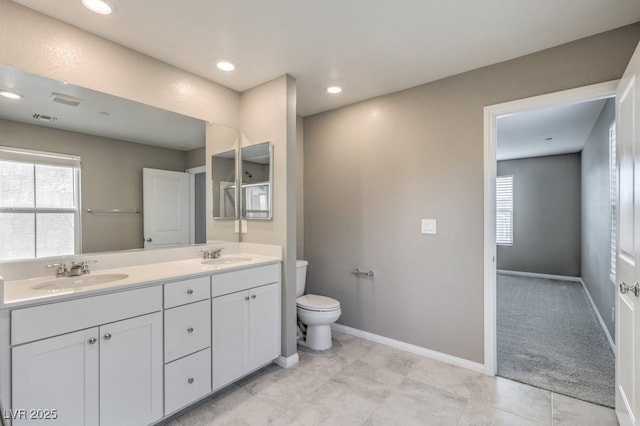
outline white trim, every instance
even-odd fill
[[[204,166],[199,166],[191,168],[185,170],[185,172],[191,174],[195,174],[206,173],[206,166],[202,165]]]
[[[497,129],[497,121],[498,117],[538,108],[576,103],[606,98],[616,95],[617,80],[587,86],[488,106],[484,107],[484,370],[486,374],[495,375],[497,370],[496,313],[496,267],[495,222],[496,218],[495,207],[495,184],[497,164],[496,157]]]
[[[297,352],[288,357],[280,356],[274,361],[274,363],[284,368],[290,368],[298,364],[299,362],[299,356]]]
[[[483,373],[485,369],[483,364],[478,363],[461,358],[428,349],[368,332],[335,323],[331,327],[333,330],[358,337],[408,352],[423,356],[477,372]]]
[[[538,273],[504,270],[497,270],[497,273],[507,275],[528,277],[535,278],[549,279],[567,281],[576,282],[580,282],[583,280],[579,277],[568,276],[560,275],[546,274]]]
[[[603,330],[608,341],[615,358],[616,354],[616,346],[612,338],[600,313],[597,308],[593,299],[584,281],[580,277],[579,281],[585,291],[593,309],[596,314],[598,320],[602,329]]]

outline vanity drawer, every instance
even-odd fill
[[[165,309],[207,299],[210,297],[210,276],[206,276],[170,283],[164,285],[164,305]]]
[[[211,276],[211,289],[212,297],[215,297],[271,283],[280,282],[281,274],[280,263],[230,272]]]
[[[164,313],[165,322],[164,326],[165,348],[165,362],[169,362],[205,348],[211,346],[211,316],[210,299],[166,310]]]
[[[11,314],[11,344],[15,345],[92,327],[162,310],[162,292],[159,286],[151,287],[108,294],[61,302],[56,302],[45,305],[13,310]]]
[[[211,392],[211,350],[208,348],[165,365],[165,416],[187,405],[201,397]]]

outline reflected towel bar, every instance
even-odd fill
[[[87,208],[87,212],[93,214],[128,214],[138,214],[140,213],[140,209],[95,209]]]
[[[351,273],[357,276],[365,276],[372,277],[374,276],[374,272],[371,270],[370,270],[367,272],[360,271],[358,268],[355,268]]]

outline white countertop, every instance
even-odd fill
[[[125,274],[129,277],[115,281],[83,287],[78,287],[66,289],[38,289],[34,287],[55,279],[55,276],[50,276],[10,281],[4,281],[4,288],[3,309],[10,309],[34,304],[47,303],[117,291],[122,291],[148,285],[156,284],[201,276],[212,275],[280,262],[281,258],[243,253],[241,255],[251,259],[242,262],[226,264],[203,264],[201,258],[161,262],[99,270],[92,273],[92,275],[117,274]],[[225,254],[220,259],[224,260]]]

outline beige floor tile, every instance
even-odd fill
[[[467,400],[452,393],[447,392],[411,378],[405,378],[395,391],[389,395],[381,405],[381,413],[388,417],[391,413],[408,418],[423,419],[425,425],[456,425],[466,406]]]
[[[617,426],[618,422],[616,417],[615,410],[605,407],[557,394],[552,394],[553,416],[553,426],[571,426],[575,425],[586,426]]]
[[[335,376],[333,380],[337,382],[351,387],[354,392],[366,393],[370,398],[374,398],[380,403],[404,380],[404,376],[382,368],[376,368],[360,360],[356,360],[344,368],[341,373]]]
[[[365,421],[364,426],[423,426],[426,424],[423,418],[412,417],[406,413],[399,413],[384,407],[382,407],[377,410]]]
[[[367,389],[357,388],[331,379],[289,410],[284,416],[293,424],[300,425],[360,425],[380,406],[376,393],[369,393]]]
[[[361,360],[377,368],[382,368],[403,375],[407,375],[411,370],[423,357],[415,354],[403,351],[381,344],[375,344]]]
[[[431,385],[444,390],[455,393],[460,396],[466,398],[470,397],[477,385],[477,382],[485,375],[473,371],[424,357],[408,372],[407,376],[414,379]]]
[[[469,403],[465,410],[457,426],[541,426],[542,424],[516,415],[500,409],[488,406],[482,406]]]
[[[516,382],[498,377],[483,376],[478,379],[475,389],[471,395],[470,400],[473,404],[480,405],[488,405],[534,421],[546,425],[551,425],[551,392],[536,388]]]

